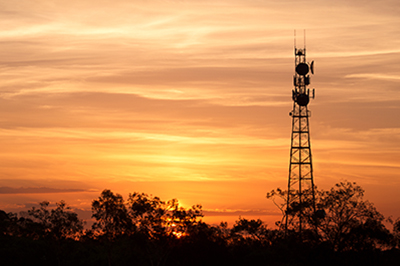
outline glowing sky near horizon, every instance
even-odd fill
[[[315,183],[324,190],[343,180],[355,181],[366,190],[366,196],[387,216],[399,217],[400,162],[400,22],[398,1],[265,1],[261,0],[189,1],[134,0],[130,1],[0,1],[0,173],[0,208],[16,212],[43,200],[58,201],[64,199],[69,205],[81,210],[90,210],[90,201],[98,197],[102,189],[108,188],[126,197],[129,192],[143,192],[159,196],[165,200],[177,197],[184,205],[202,204],[204,209],[214,216],[230,214],[257,217],[272,215],[275,221],[279,211],[265,197],[265,193],[277,187],[284,188],[287,183],[290,141],[292,76],[294,72],[293,31],[297,29],[297,47],[303,47],[303,29],[306,29],[307,60],[315,60],[315,75],[311,77],[311,88],[316,88],[316,99],[311,101],[311,132]]]

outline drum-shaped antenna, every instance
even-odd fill
[[[307,106],[310,100],[308,95],[306,94],[298,94],[296,98],[296,101],[299,106]]]
[[[309,66],[305,63],[299,63],[296,67],[296,72],[300,75],[306,75],[309,71]]]

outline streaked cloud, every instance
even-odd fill
[[[78,189],[59,189],[43,187],[33,188],[35,187],[20,188],[4,187],[0,187],[0,194],[36,194],[55,193],[61,193],[78,192],[82,192],[86,190]]]
[[[400,80],[400,75],[389,75],[377,73],[373,74],[354,74],[348,75],[345,77],[350,78],[363,78],[370,79],[387,80]]]
[[[185,202],[203,203],[208,210],[224,209],[261,210],[267,214],[273,207],[264,208],[265,191],[286,184],[290,139],[290,118],[293,63],[293,32],[297,29],[297,45],[303,46],[303,29],[307,29],[306,38],[308,60],[315,60],[315,75],[311,77],[311,85],[316,88],[316,99],[310,104],[312,141],[317,183],[325,188],[343,177],[369,185],[385,176],[386,180],[397,178],[399,144],[399,73],[399,6],[396,0],[373,1],[243,1],[107,1],[21,1],[1,1],[0,22],[0,140],[2,147],[0,154],[0,186],[16,191],[20,188],[83,190],[81,201],[69,197],[73,205],[83,209],[88,208],[93,192],[108,187],[122,193],[137,187],[168,198],[181,196]],[[8,194],[10,198],[2,197],[3,207],[41,200],[39,195]],[[86,181],[76,186],[65,182]],[[62,200],[47,193],[52,200]]]

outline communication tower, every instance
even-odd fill
[[[310,73],[314,75],[314,60],[310,64],[306,60],[306,47],[304,42],[304,48],[296,48],[296,42],[294,46],[295,64],[295,73],[293,79],[294,88],[292,89],[293,109],[290,113],[292,120],[290,159],[287,202],[285,216],[285,226],[286,232],[290,227],[301,232],[304,227],[304,212],[307,211],[315,215],[315,200],[312,159],[310,137],[309,119],[312,113],[308,110],[309,99],[314,99],[315,93],[315,89],[310,90],[308,87],[310,84]]]

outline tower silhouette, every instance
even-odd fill
[[[311,151],[309,120],[311,113],[308,109],[309,100],[315,97],[315,90],[310,91],[308,87],[310,80],[309,72],[314,75],[314,60],[310,64],[306,60],[306,48],[304,42],[304,48],[299,49],[294,44],[295,64],[295,74],[293,78],[294,88],[292,89],[293,109],[290,113],[292,120],[290,159],[288,186],[288,191],[285,216],[285,230],[291,229],[298,230],[300,233],[304,228],[304,212],[307,210],[315,214],[315,198],[313,174],[312,156]]]

